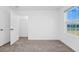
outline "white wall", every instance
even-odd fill
[[[20,16],[20,22],[19,33],[19,37],[28,37],[28,16]]]
[[[63,15],[61,15],[63,18],[62,17],[60,24],[61,22],[61,29],[63,29],[62,31],[63,35],[62,33],[61,37],[62,35],[61,40],[63,42],[70,47],[76,51],[78,51],[79,53],[79,38],[72,35],[67,34],[69,33],[64,33],[64,20],[64,16],[63,16],[64,14],[63,11],[68,8],[69,7],[64,7],[64,10],[62,8],[62,12],[61,12]],[[62,27],[62,25],[63,25],[63,26]]]
[[[44,39],[42,40],[47,39],[51,40],[52,39],[53,40],[58,39],[60,34],[59,35],[59,30],[58,29],[60,28],[59,23],[60,19],[59,21],[59,15],[58,10],[32,10],[34,11],[31,10],[29,11],[19,11],[17,12],[21,15],[25,15],[28,16],[28,23],[29,21],[28,26],[28,36],[29,40],[37,40],[41,39],[39,40]]]

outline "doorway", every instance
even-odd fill
[[[15,12],[12,11],[11,14],[10,27],[10,31],[11,29],[10,34],[10,45],[12,45],[13,44],[21,38],[28,38],[28,16],[26,16],[20,15]]]
[[[27,39],[28,41],[28,16],[26,16],[20,15],[20,19],[19,23],[20,21],[19,28],[19,38],[21,39],[24,38],[22,39]]]

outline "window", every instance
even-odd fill
[[[71,10],[67,11],[66,15],[66,19],[67,23],[66,24],[66,29],[68,33],[79,36],[79,7],[73,7]]]

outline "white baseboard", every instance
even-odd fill
[[[28,37],[28,40],[59,40],[59,37],[47,37],[49,38],[45,37]]]
[[[63,40],[59,40],[68,46],[76,52],[79,52],[79,50],[77,48]]]

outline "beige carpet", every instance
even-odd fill
[[[10,47],[9,43],[5,45],[0,47],[0,52],[72,52],[74,51],[60,41],[58,40],[27,40],[27,38],[20,38],[20,40],[19,40],[14,44],[11,46]]]

